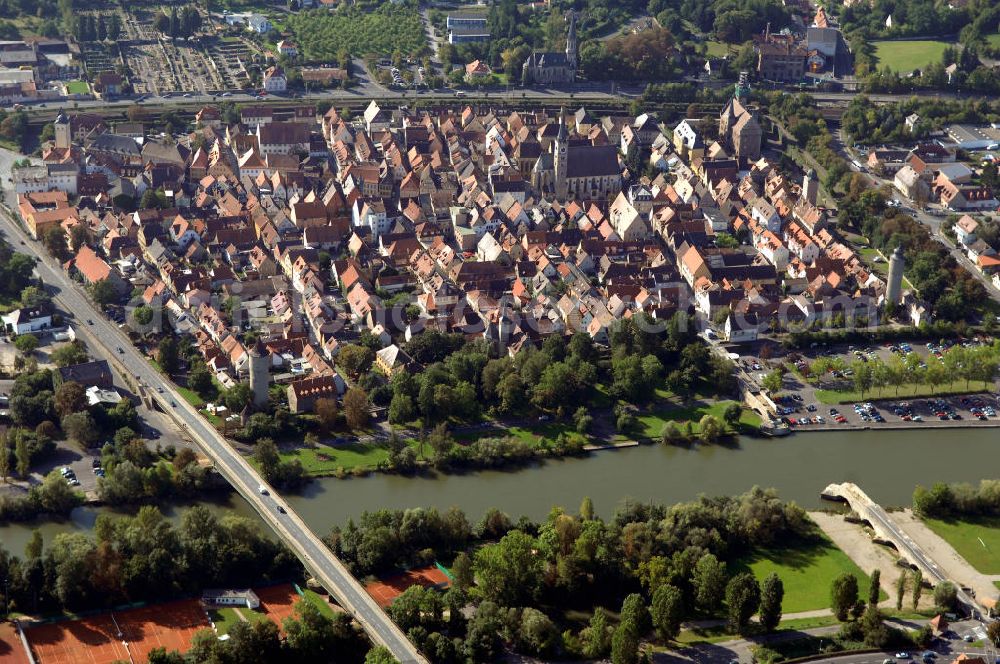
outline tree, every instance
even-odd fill
[[[723,429],[722,424],[718,418],[710,414],[706,414],[701,419],[699,423],[699,430],[702,441],[708,443],[716,443],[721,436]]]
[[[25,355],[29,355],[35,351],[39,344],[39,339],[33,334],[28,333],[24,334],[21,334],[16,337],[14,344],[18,351],[19,351]]]
[[[589,496],[585,496],[582,500],[579,512],[581,520],[585,521],[589,521],[593,520],[595,515],[593,501]]]
[[[769,392],[772,396],[781,391],[783,383],[783,374],[781,370],[776,368],[765,375],[761,383],[762,387]]]
[[[31,462],[31,455],[25,436],[18,436],[15,443],[15,451],[16,469],[18,476],[23,479],[27,478]]]
[[[879,604],[881,588],[880,587],[880,569],[876,569],[871,573],[868,600],[868,604],[871,606],[876,606]]]
[[[460,590],[467,590],[473,586],[474,582],[474,573],[472,559],[463,551],[457,555],[452,566],[452,570],[455,581],[455,586]]]
[[[951,611],[955,609],[958,603],[957,587],[951,581],[942,581],[935,587],[934,594],[934,601],[936,606],[940,609],[946,611]]]
[[[991,643],[996,647],[1000,647],[1000,621],[994,620],[989,623],[986,628],[987,636]]]
[[[60,384],[55,390],[53,403],[57,414],[62,418],[72,414],[85,410],[88,405],[88,399],[85,388],[75,381],[67,381]]]
[[[10,473],[11,467],[10,459],[11,455],[10,441],[6,430],[0,432],[0,482],[6,484]]]
[[[98,437],[98,429],[93,417],[90,413],[83,411],[69,414],[62,418],[61,423],[61,427],[69,439],[84,447],[96,441]]]
[[[740,404],[734,402],[726,407],[723,415],[723,419],[730,428],[735,429],[738,427],[742,413],[742,408]]]
[[[343,398],[344,411],[347,424],[352,430],[364,429],[368,424],[370,415],[368,399],[366,392],[362,389],[358,387],[353,387],[348,390]]]
[[[257,462],[261,469],[261,474],[266,481],[271,482],[277,475],[281,461],[277,446],[271,438],[263,438],[257,442],[253,454],[253,459]]]
[[[42,241],[49,255],[61,261],[69,256],[66,239],[66,234],[63,228],[57,225],[50,228],[43,234]]]
[[[70,343],[61,346],[50,354],[50,360],[58,367],[62,368],[86,362],[88,359],[86,348],[78,339]]]
[[[589,659],[599,659],[607,656],[611,647],[611,635],[605,610],[598,606],[594,611],[587,627],[582,635],[583,642],[583,655]]]
[[[498,543],[482,547],[474,555],[474,566],[478,589],[482,592],[483,597],[502,606],[517,606],[529,602],[538,588],[542,572],[542,560],[534,553],[535,543],[533,537],[516,529],[506,534]]]
[[[22,306],[30,308],[42,307],[50,304],[52,300],[51,296],[42,288],[38,286],[30,285],[21,290],[20,297],[20,301]]]
[[[370,347],[354,344],[348,344],[339,350],[337,357],[337,362],[352,378],[356,378],[369,370],[374,359],[374,352]]]
[[[527,607],[522,610],[518,636],[518,644],[520,648],[529,654],[545,658],[549,658],[556,650],[560,641],[560,633],[551,619],[544,613],[532,607]]]
[[[669,421],[664,424],[661,433],[661,442],[664,444],[676,444],[682,441],[685,437],[678,426],[675,421]]]
[[[889,633],[884,624],[883,617],[876,604],[869,604],[861,618],[861,626],[864,637],[865,645],[872,648],[883,648],[887,646],[889,639]]]
[[[378,645],[369,650],[365,658],[365,664],[398,664],[398,661],[385,646]]]
[[[921,570],[918,569],[913,572],[913,583],[912,606],[913,610],[916,611],[921,597],[923,580]]]
[[[175,337],[168,335],[161,340],[158,345],[158,362],[162,370],[169,376],[176,374],[180,367],[180,361],[179,346]]]
[[[618,625],[614,632],[611,643],[611,660],[612,664],[637,664],[639,659],[639,639],[634,626],[624,621]]]
[[[396,424],[404,424],[413,420],[417,415],[415,406],[411,396],[403,393],[397,393],[393,395],[389,408],[388,417],[390,422]]]
[[[831,587],[831,607],[838,620],[842,622],[847,620],[851,610],[858,600],[858,586],[857,579],[853,574],[847,573],[843,573],[834,580]]]
[[[651,614],[653,624],[660,638],[665,641],[673,640],[679,632],[684,613],[683,604],[683,596],[680,590],[674,586],[666,584],[657,588],[652,597]]]
[[[114,286],[107,278],[93,283],[89,286],[89,292],[92,298],[97,305],[102,308],[115,302],[119,299],[119,295]]]
[[[638,635],[643,635],[649,632],[652,627],[651,617],[648,609],[643,600],[642,596],[637,593],[632,593],[627,596],[623,602],[620,616],[621,622],[628,622],[633,625]]]
[[[191,390],[204,397],[211,395],[215,392],[215,386],[213,379],[212,372],[204,361],[197,360],[193,362],[188,374],[187,385]]]
[[[314,405],[314,413],[321,428],[325,432],[330,432],[335,428],[338,417],[338,405],[335,399],[327,398],[318,398]]]
[[[726,601],[729,613],[728,618],[730,627],[740,634],[744,633],[749,625],[751,617],[757,612],[760,604],[760,588],[756,579],[752,573],[744,572],[733,577],[726,586]]]
[[[774,631],[780,622],[782,615],[782,604],[784,592],[783,583],[776,573],[772,572],[765,579],[761,588],[761,596],[759,612],[759,619],[762,626],[769,632]]]
[[[141,305],[132,310],[132,318],[137,324],[144,327],[149,325],[152,321],[154,313],[152,308],[147,305]]]
[[[696,604],[705,612],[712,613],[718,609],[724,599],[727,580],[726,564],[718,559],[714,554],[708,553],[701,556],[696,564],[692,581],[694,587]]]
[[[908,576],[905,572],[901,572],[896,584],[896,610],[901,612],[907,585]]]

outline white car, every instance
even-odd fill
[[[258,489],[259,493],[262,495],[269,495],[269,493],[267,489],[263,484],[259,484]]]

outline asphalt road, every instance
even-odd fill
[[[265,496],[257,489],[265,484],[253,467],[218,433],[130,343],[121,330],[99,313],[81,291],[42,249],[41,245],[32,241],[12,217],[3,212],[0,216],[4,233],[17,251],[33,254],[38,260],[37,273],[43,282],[55,291],[54,298],[63,311],[72,313],[77,323],[78,334],[87,342],[92,355],[104,358],[124,371],[159,401],[165,412],[198,443],[203,452],[214,462],[217,469],[257,511],[315,576],[359,622],[374,641],[387,647],[401,664],[427,662],[346,568],[271,487],[267,487]]]

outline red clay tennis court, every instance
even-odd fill
[[[300,596],[290,584],[284,584],[253,590],[262,603],[260,609],[281,629],[284,619],[295,614],[294,605],[300,600]]]
[[[13,624],[9,622],[0,622],[0,664],[30,664],[29,658],[27,657],[20,639]]]
[[[429,566],[423,568],[415,569],[370,583],[365,586],[366,590],[380,606],[384,608],[390,605],[395,598],[401,594],[408,588],[414,585],[420,585],[426,587],[432,587],[447,588],[450,584],[450,580],[437,566]]]
[[[42,664],[110,664],[118,660],[129,660],[128,653],[120,638],[109,613],[95,617],[36,626],[25,629],[26,636],[38,662]]]
[[[154,605],[114,614],[128,644],[134,662],[145,662],[150,651],[158,647],[186,652],[190,649],[193,635],[198,631],[210,627],[205,611],[198,600],[189,599]]]

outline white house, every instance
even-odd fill
[[[239,590],[224,589],[226,590],[213,589],[203,591],[202,599],[206,604],[218,606],[238,606],[253,610],[259,609],[260,604],[259,598],[251,589]]]
[[[4,329],[13,334],[20,334],[33,333],[52,327],[52,318],[51,311],[44,307],[36,308],[20,308],[0,317],[3,322]]]
[[[746,343],[756,341],[758,334],[758,322],[755,314],[748,313],[735,316],[731,314],[727,317],[724,327],[724,334],[726,342],[735,343]]]
[[[955,224],[953,228],[957,238],[962,244],[969,245],[973,244],[977,238],[976,233],[979,225],[977,221],[968,215],[963,215]]]
[[[272,28],[272,25],[265,15],[253,14],[247,18],[247,24],[249,29],[259,34],[264,34],[270,32]]]
[[[286,91],[287,87],[287,78],[283,69],[280,65],[275,65],[266,70],[263,77],[263,87],[266,92],[273,93],[282,93]]]
[[[389,231],[392,226],[392,221],[387,215],[384,202],[380,199],[375,199],[368,201],[359,198],[354,204],[352,211],[352,219],[354,227],[369,228],[374,239]]]

